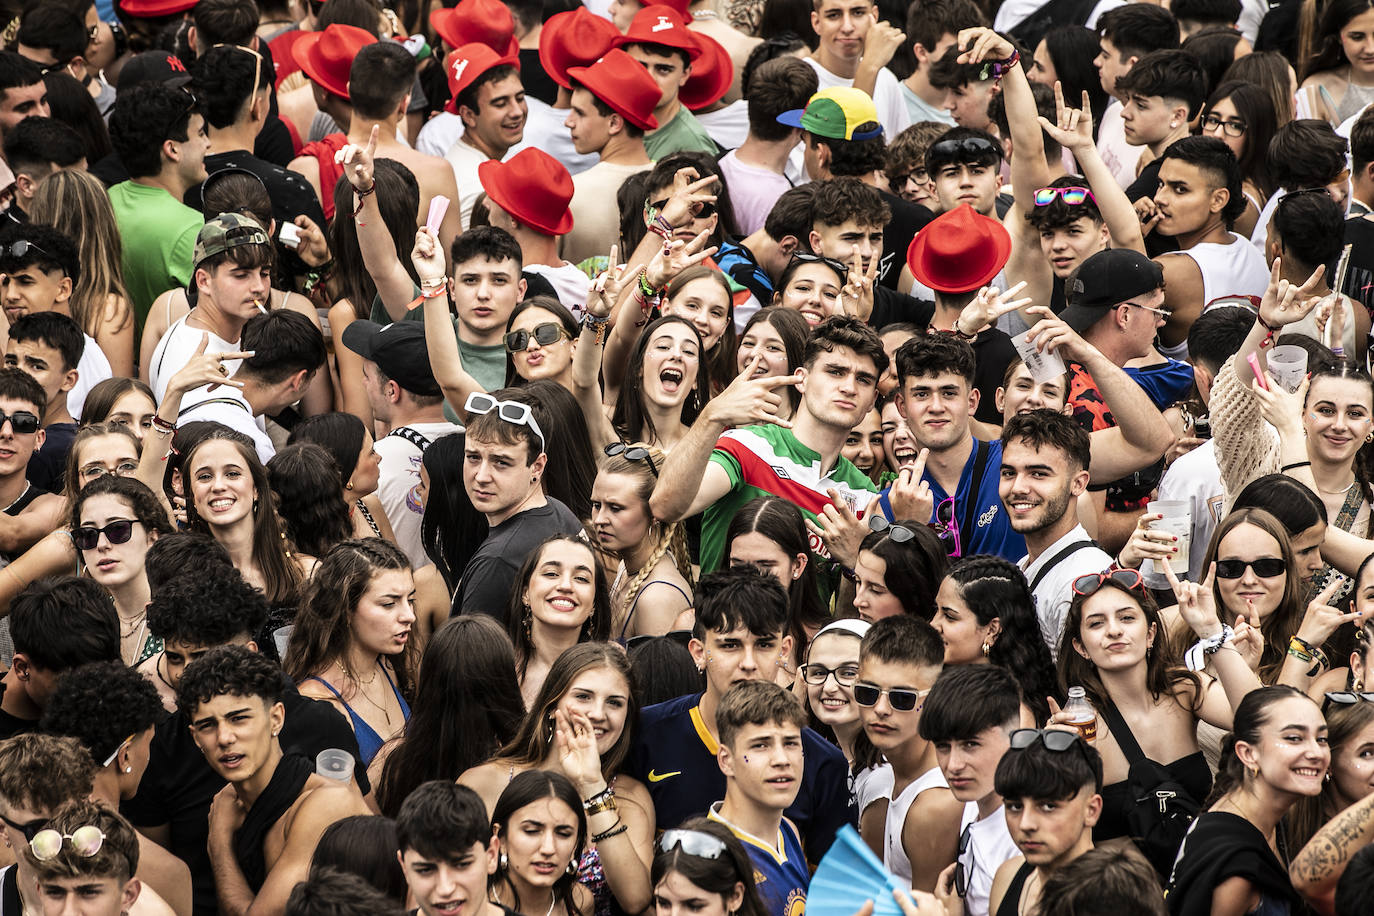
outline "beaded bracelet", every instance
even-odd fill
[[[980,79],[987,80],[990,74],[994,81],[999,81],[1008,72],[1019,63],[1020,58],[1018,50],[1013,49],[1012,54],[1003,60],[985,62],[980,75]]]

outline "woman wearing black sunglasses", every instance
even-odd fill
[[[1139,756],[1159,763],[1196,803],[1205,798],[1211,786],[1211,771],[1198,746],[1196,734],[1200,719],[1225,730],[1231,727],[1233,709],[1249,691],[1259,686],[1247,659],[1257,654],[1247,624],[1237,624],[1233,633],[1224,630],[1217,619],[1210,579],[1201,585],[1173,580],[1181,615],[1210,649],[1198,651],[1216,677],[1187,669],[1169,645],[1155,602],[1134,570],[1110,570],[1076,579],[1059,651],[1061,687],[1082,686],[1099,715],[1095,745],[1103,759],[1103,811],[1094,831],[1095,842],[1131,835],[1127,815],[1135,804],[1127,779],[1132,759]],[[1158,870],[1167,871],[1169,855],[1156,855],[1152,860]],[[1052,721],[1071,725],[1068,716],[1057,711]]]
[[[513,386],[540,379],[550,379],[573,391],[572,368],[574,345],[578,335],[577,319],[558,300],[545,296],[533,296],[519,303],[512,311],[503,340],[507,355],[506,386]]]

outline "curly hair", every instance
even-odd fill
[[[86,502],[93,497],[101,495],[110,495],[120,498],[127,504],[132,515],[149,534],[166,535],[175,532],[165,510],[151,490],[139,480],[110,474],[104,474],[82,487],[71,505],[69,524],[73,530],[80,527],[81,512]]]
[[[334,545],[348,539],[353,531],[349,506],[342,496],[343,488],[335,460],[326,448],[309,441],[302,441],[283,447],[267,462],[266,471],[288,537],[304,553],[319,557]]]
[[[516,574],[507,609],[508,634],[515,648],[518,675],[523,681],[529,660],[534,654],[532,631],[532,612],[523,595],[530,583],[546,549],[553,543],[569,543],[587,551],[591,559],[590,566],[593,572],[593,604],[591,612],[581,629],[579,641],[603,641],[608,638],[611,620],[609,590],[604,571],[595,551],[587,541],[577,536],[558,534],[549,537],[528,553]]]
[[[166,714],[156,689],[148,678],[118,662],[98,662],[81,666],[62,675],[43,713],[40,728],[44,733],[70,736],[79,740],[97,763],[110,759],[131,735],[141,735],[163,720]]]
[[[244,646],[228,645],[214,648],[188,665],[177,687],[176,694],[178,709],[192,717],[197,707],[218,697],[227,695],[259,698],[270,706],[282,700],[286,685],[280,668],[265,656]]]
[[[901,197],[908,175],[916,170],[925,171],[925,154],[929,147],[948,130],[949,125],[934,121],[923,121],[911,125],[896,135],[887,146],[883,168],[892,193]],[[919,4],[912,7],[913,11],[920,8]]]
[[[1008,670],[1018,682],[1026,702],[1039,722],[1050,718],[1047,697],[1061,698],[1056,670],[1035,614],[1034,601],[1023,573],[1015,564],[996,556],[978,555],[965,558],[954,565],[946,576],[956,584],[961,597],[973,613],[979,626],[986,626],[995,618],[999,620],[1000,633],[987,652],[989,661]]]
[[[267,603],[261,592],[247,583],[232,565],[214,563],[206,564],[198,560],[196,575],[177,575],[153,591],[147,612],[148,629],[158,639],[181,646],[202,647],[224,645],[239,636],[255,636],[266,623],[269,611]],[[168,543],[191,535],[168,535]]]
[[[84,799],[91,793],[96,768],[87,749],[75,737],[64,737],[39,733],[20,735],[0,742],[0,799],[12,807],[52,811],[73,800]]]
[[[184,578],[183,570],[194,567],[199,575],[211,570],[227,570],[237,572],[225,548],[207,534],[192,532],[177,531],[160,538],[150,546],[144,561],[145,572],[153,598],[166,585]]]

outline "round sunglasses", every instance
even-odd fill
[[[35,859],[43,862],[56,858],[60,852],[64,841],[69,842],[76,855],[85,858],[93,857],[100,851],[106,836],[98,827],[91,824],[77,828],[72,834],[64,834],[54,829],[44,829],[38,832],[30,842],[30,848]]]

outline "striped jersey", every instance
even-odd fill
[[[721,436],[710,459],[729,474],[731,489],[707,508],[704,513],[700,557],[703,574],[719,568],[725,549],[725,538],[731,519],[746,502],[761,496],[778,496],[795,504],[807,519],[814,519],[830,500],[826,489],[836,489],[860,518],[877,491],[871,480],[842,455],[828,474],[822,476],[820,454],[801,443],[790,429],[772,424],[736,428]],[[817,537],[809,535],[811,551],[818,556],[829,559],[829,553]]]

